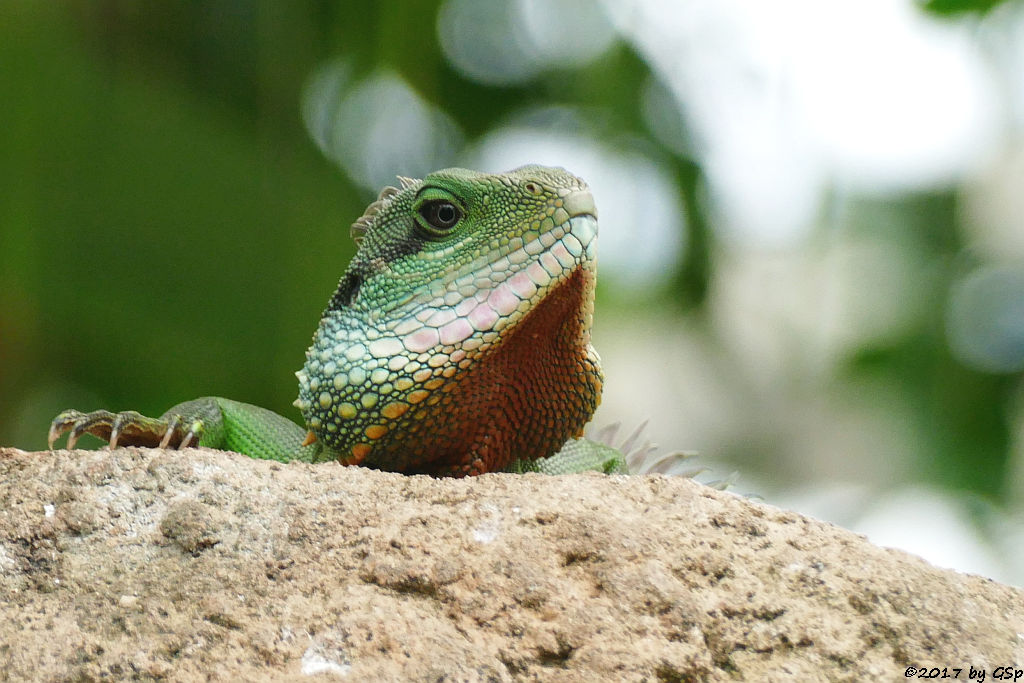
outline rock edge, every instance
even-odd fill
[[[124,448],[111,451],[0,452],[0,667],[12,679],[332,680],[608,680],[717,681],[902,679],[908,667],[969,668],[1024,667],[1024,591],[982,578],[938,569],[907,553],[879,548],[847,530],[674,477],[487,475],[472,479],[444,480],[328,465],[279,464],[201,448],[178,451]]]

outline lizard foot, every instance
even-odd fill
[[[186,420],[179,414],[166,415],[160,418],[150,418],[131,410],[118,413],[102,410],[85,413],[75,410],[67,410],[56,416],[51,423],[48,435],[48,445],[51,450],[61,435],[68,432],[67,449],[73,448],[81,436],[87,433],[107,441],[111,448],[124,445],[180,449],[198,444],[204,430],[204,425],[201,419]]]

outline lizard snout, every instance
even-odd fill
[[[575,190],[562,198],[563,203],[563,207],[570,217],[582,216],[587,215],[597,218],[597,211],[595,202],[592,193],[588,190]]]

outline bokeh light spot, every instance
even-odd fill
[[[468,78],[491,85],[513,85],[528,81],[546,69],[578,67],[599,56],[613,43],[617,35],[600,5],[587,0],[522,0],[506,2],[480,2],[476,0],[447,0],[439,12],[437,28],[440,45],[450,63]]]
[[[955,356],[965,364],[982,371],[997,373],[1013,372],[1024,369],[1024,269],[1001,266],[985,266],[974,271],[953,285],[948,307],[947,332],[951,349]]]
[[[423,100],[405,81],[389,71],[380,71],[357,83],[349,84],[349,70],[344,62],[334,62],[319,70],[308,83],[303,96],[303,114],[305,123],[313,139],[324,154],[344,169],[354,180],[367,189],[374,190],[394,183],[396,175],[420,177],[438,168],[450,166],[464,138],[457,125],[447,114]]]

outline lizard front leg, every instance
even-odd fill
[[[90,434],[107,441],[111,449],[121,445],[168,448],[183,448],[199,444],[205,432],[205,424],[202,418],[194,416],[187,417],[173,410],[158,418],[148,417],[134,411],[115,412],[100,410],[86,413],[76,410],[67,410],[55,417],[50,426],[48,434],[48,443],[50,450],[63,434],[68,433],[67,448],[72,449],[83,434]]]
[[[257,458],[283,461],[298,460],[308,462],[318,462],[337,459],[337,454],[319,444],[308,440],[305,431],[293,422],[271,411],[253,405],[218,397],[205,397],[177,404],[158,418],[150,418],[133,411],[117,413],[102,410],[86,413],[75,410],[64,411],[51,422],[48,438],[51,449],[62,434],[69,433],[67,448],[72,448],[83,434],[91,434],[107,441],[112,448],[121,445],[168,448],[199,446],[233,451]]]

